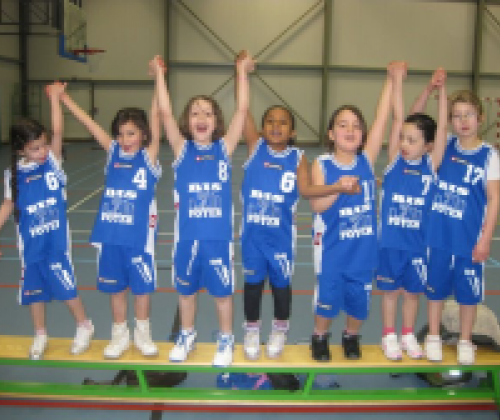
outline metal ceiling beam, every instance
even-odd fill
[[[471,87],[472,91],[478,94],[479,89],[480,75],[482,52],[483,24],[484,18],[485,4],[485,0],[476,0],[476,14],[474,32],[474,41],[472,55],[472,70]]]

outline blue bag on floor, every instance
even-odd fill
[[[273,389],[270,381],[266,374],[256,374],[234,373],[224,373],[217,375],[216,382],[218,388],[225,389],[259,390],[269,390]]]

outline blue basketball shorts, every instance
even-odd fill
[[[234,246],[232,241],[223,240],[219,241],[215,240],[185,240],[176,242],[173,253],[174,268],[172,272],[172,278],[173,284],[180,295],[188,296],[193,294],[204,288],[214,297],[226,297],[234,294]]]
[[[416,294],[425,292],[425,285],[427,281],[427,254],[424,252],[417,252],[387,248],[380,248],[378,254],[378,266],[376,272],[376,282],[378,290],[389,291],[394,291],[402,288],[410,293]]]
[[[315,314],[330,319],[336,317],[342,309],[348,315],[359,320],[366,320],[368,316],[370,300],[372,290],[373,270],[367,270],[356,272],[345,272],[337,271],[333,268],[325,271],[324,268],[321,273],[317,275],[317,284],[314,297],[314,304]]]
[[[270,284],[278,288],[283,288],[290,285],[294,270],[294,255],[291,240],[289,246],[282,244],[273,244],[266,241],[248,237],[242,239],[242,246],[241,250],[242,254],[243,271],[245,278],[245,282],[251,284],[258,284],[264,281],[268,275]]]
[[[156,289],[157,280],[156,267],[154,261],[154,256],[140,249],[135,249],[117,245],[105,244],[98,245],[98,271],[97,288],[101,291],[107,293],[115,294],[125,290],[128,286],[134,295],[141,295],[151,293]]]
[[[453,255],[443,250],[431,248],[429,252],[428,275],[426,290],[426,296],[431,300],[443,300],[454,293],[457,303],[465,305],[475,305],[483,301],[484,297],[484,263],[479,263],[473,262],[471,258]]]
[[[53,254],[41,261],[30,264],[23,268],[23,276],[20,287],[20,295],[19,300],[22,305],[29,305],[36,302],[48,302],[54,299],[62,301],[70,300],[77,297],[76,281],[72,264],[69,254],[62,252]]]

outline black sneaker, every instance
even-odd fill
[[[331,334],[327,334],[320,336],[314,334],[312,335],[311,344],[312,358],[317,361],[324,362],[331,360],[331,355],[328,342],[329,336]]]
[[[343,331],[342,338],[342,345],[345,358],[350,359],[359,359],[361,356],[361,352],[359,343],[360,335],[356,334],[352,335],[347,334]]]

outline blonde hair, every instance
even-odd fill
[[[450,96],[449,101],[449,118],[451,121],[453,109],[453,106],[458,103],[464,103],[472,105],[477,111],[478,117],[482,116],[484,111],[483,106],[478,96],[473,92],[469,90],[460,90],[455,92]]]

